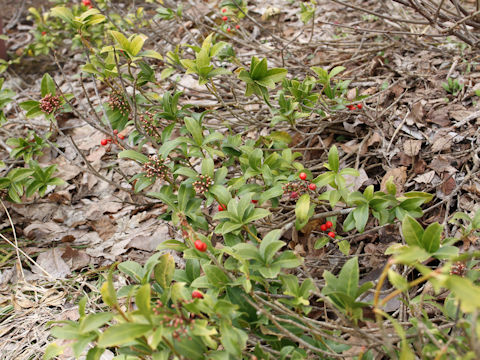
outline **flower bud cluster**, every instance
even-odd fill
[[[206,191],[207,192],[210,186],[214,184],[212,178],[206,175],[199,175],[199,178],[192,184],[197,194],[203,195]]]
[[[172,337],[177,340],[183,335],[188,334],[188,329],[193,330],[195,322],[195,315],[191,313],[186,316],[183,311],[179,311],[179,313],[173,313],[171,309],[167,307],[164,307],[163,303],[159,299],[153,309],[154,314],[161,317],[160,320],[161,325],[165,328],[169,328],[173,329]],[[182,303],[187,304],[193,303],[195,301],[192,299],[190,300],[180,300],[178,306],[181,309]],[[171,304],[172,309],[177,308],[175,304]]]
[[[159,134],[157,121],[154,118],[154,114],[148,111],[147,111],[143,114],[139,115],[139,120],[146,134],[152,137],[158,137]]]
[[[109,95],[109,99],[107,101],[109,105],[112,110],[119,110],[123,116],[125,116],[129,114],[130,110],[130,108],[127,102],[122,94],[117,92],[114,92]]]
[[[294,199],[298,198],[301,194],[307,190],[305,183],[293,182],[288,182],[282,186],[284,193],[289,193],[290,199]]]
[[[40,100],[39,105],[41,111],[47,114],[50,114],[56,111],[60,105],[60,100],[58,96],[52,96],[51,94],[47,94]]]
[[[457,262],[453,264],[450,270],[450,274],[453,275],[457,275],[462,277],[465,276],[466,272],[466,265],[462,262]]]
[[[143,167],[143,171],[147,174],[146,176],[150,178],[154,177],[158,177],[159,178],[164,179],[167,177],[169,169],[156,155],[153,155],[149,156],[149,161],[144,164]]]

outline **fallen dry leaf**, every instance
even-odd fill
[[[449,119],[448,110],[447,108],[440,108],[442,109],[438,109],[431,112],[427,115],[427,122],[430,122],[438,125],[441,127],[447,127],[452,123]]]
[[[440,191],[441,190],[443,194],[448,195],[452,193],[456,186],[456,182],[454,176],[446,172],[442,174],[442,181],[443,181],[440,187]]]
[[[90,256],[85,253],[84,251],[71,248],[70,246],[66,246],[62,255],[62,258],[72,271],[78,270],[84,268],[88,266],[90,262]]]
[[[428,166],[430,168],[434,170],[439,175],[445,172],[452,174],[458,171],[457,170],[457,169],[452,166],[451,165],[451,161],[448,157],[441,155],[437,155]]]
[[[422,142],[421,140],[406,140],[403,145],[404,151],[406,155],[411,156],[415,156],[419,153],[421,148]]]
[[[56,279],[66,278],[66,276],[71,274],[71,269],[65,262],[62,258],[63,251],[65,250],[57,248],[53,248],[49,250],[40,254],[36,260],[36,262],[52,276]],[[46,276],[42,270],[37,266],[35,264],[32,268],[33,272],[40,275]]]
[[[436,132],[432,140],[432,144],[431,149],[432,152],[440,152],[450,150],[453,142],[453,137],[450,133],[448,128],[442,128]]]
[[[433,170],[426,173],[419,175],[413,179],[415,182],[419,183],[430,184],[433,180],[435,177],[435,170],[434,172]]]

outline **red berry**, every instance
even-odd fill
[[[118,130],[116,128],[114,131],[113,129],[113,134],[117,135],[118,134]]]
[[[108,139],[107,140],[108,143],[112,142],[112,139],[110,138]]]
[[[102,139],[101,141],[101,145],[104,146],[106,146],[108,144],[108,140],[106,139]]]
[[[91,6],[91,1],[89,0],[82,0],[83,5],[86,6]]]
[[[240,29],[240,25],[237,24],[235,27],[238,31]]]
[[[296,199],[298,196],[298,192],[293,191],[292,193],[291,191],[290,198],[292,199]]]
[[[196,240],[194,243],[196,249],[201,252],[205,252],[207,249],[207,244],[199,240]]]
[[[253,204],[257,204],[258,202],[258,200],[251,200],[251,201]]]
[[[331,228],[333,225],[334,224],[330,221],[327,221],[325,224],[327,228]]]
[[[118,137],[119,139],[124,140],[125,138],[125,136],[121,134],[119,134]]]
[[[220,11],[223,13],[224,13],[228,10],[225,8],[224,8]]]
[[[316,184],[312,183],[310,183],[308,187],[309,187],[309,189],[313,191],[316,190]]]
[[[43,37],[44,36],[46,35],[46,31],[44,31],[41,33]]]
[[[320,228],[322,231],[326,231],[327,229],[327,225],[326,224],[322,224],[320,227]]]
[[[328,236],[334,238],[335,238],[335,233],[332,231],[328,233]]]
[[[192,298],[197,299],[201,299],[203,298],[203,294],[200,292],[196,290],[192,292]]]
[[[228,17],[227,16],[223,16],[222,19],[223,21],[227,21],[228,19]]]
[[[299,174],[299,178],[302,180],[306,180],[307,176],[308,175],[304,172],[302,172]]]
[[[357,105],[358,110],[359,109],[362,109],[363,105],[361,103]]]
[[[220,204],[218,206],[218,211],[222,211],[226,210],[226,207],[224,205]]]
[[[231,28],[227,28],[227,32],[231,32]]]

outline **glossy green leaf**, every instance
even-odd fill
[[[296,221],[296,226],[297,230],[298,230],[304,226],[305,226],[308,221],[308,217],[310,208],[310,198],[309,194],[303,194],[297,201],[295,209]]]
[[[405,241],[409,245],[414,246],[418,246],[422,247],[422,239],[424,231],[421,225],[413,218],[408,214],[403,218],[402,225],[402,231]]]
[[[152,330],[152,325],[147,324],[133,323],[125,323],[121,324],[115,325],[104,331],[100,336],[98,340],[98,346],[105,348],[113,346],[119,346],[130,342],[135,339],[144,335]]]
[[[443,226],[436,222],[431,224],[426,228],[424,232],[421,240],[421,244],[424,249],[430,253],[436,252],[440,247],[441,235],[443,231]]]
[[[122,150],[118,155],[119,158],[128,158],[136,161],[142,164],[145,164],[147,161],[148,163],[148,157],[145,155],[133,150]]]

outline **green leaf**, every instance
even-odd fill
[[[139,53],[142,48],[145,41],[148,37],[142,34],[134,36],[134,37],[130,42],[129,46],[129,50],[131,54],[131,55],[135,56]]]
[[[338,66],[336,67],[335,67],[330,71],[329,76],[331,78],[332,78],[345,70],[346,68],[342,66]]]
[[[285,78],[287,74],[287,70],[282,68],[273,68],[269,70],[268,70],[265,77],[261,78],[262,82],[261,84],[263,85],[263,83],[268,84],[268,83],[273,84],[280,82]],[[269,87],[274,87],[272,86],[266,86]]]
[[[293,268],[297,267],[302,264],[302,262],[301,258],[297,257],[292,251],[284,251],[275,259],[273,263],[281,268]]]
[[[359,232],[363,232],[367,223],[369,216],[369,208],[368,204],[362,204],[353,211],[353,215],[355,222],[356,228]]]
[[[193,198],[195,196],[195,192],[192,186],[193,185],[182,183],[178,191],[178,197],[177,195],[178,201],[178,207],[180,211],[185,211],[187,207],[189,200]]]
[[[445,286],[454,293],[456,299],[460,300],[460,307],[463,312],[468,313],[472,313],[480,308],[480,304],[478,300],[480,297],[480,287],[476,286],[470,279],[457,276],[451,275],[447,277],[445,282]]]
[[[110,33],[112,36],[120,46],[122,50],[129,51],[130,46],[130,42],[129,41],[122,33],[117,31],[111,30]]]
[[[339,282],[338,287],[342,289],[345,293],[351,297],[355,298],[357,293],[359,274],[358,258],[354,257],[346,262],[342,268],[339,274],[338,279]]]
[[[235,327],[230,323],[225,320],[223,320],[220,325],[221,341],[226,351],[237,359],[242,358],[242,352],[246,347],[248,336],[245,332]]]
[[[267,264],[272,260],[277,251],[285,245],[285,242],[278,240],[282,233],[282,229],[271,230],[267,235],[264,236],[260,245],[259,250],[261,256]]]
[[[441,235],[443,231],[443,226],[436,222],[429,225],[425,230],[422,237],[421,242],[421,246],[430,253],[436,252],[440,247]]]
[[[169,286],[173,278],[174,273],[175,269],[175,262],[173,256],[170,254],[163,254],[159,259],[158,263],[154,269],[154,277],[157,282],[165,291]]]
[[[113,275],[114,265],[112,265],[107,275],[107,281],[104,282],[101,287],[100,292],[103,300],[105,304],[111,307],[112,307],[117,304],[117,299],[115,289],[113,283],[113,278],[112,280]]]
[[[203,269],[207,277],[210,284],[216,287],[220,287],[228,283],[229,282],[229,278],[227,276],[221,269],[216,266],[212,265],[205,265],[204,264]]]
[[[51,14],[54,16],[60,17],[63,20],[68,23],[72,23],[73,21],[73,15],[70,9],[62,6],[58,6],[51,9]]]
[[[422,239],[424,231],[421,225],[413,218],[407,214],[404,218],[402,222],[402,231],[405,241],[409,245],[414,246],[418,246],[422,247]]]
[[[270,215],[271,214],[269,210],[261,208],[255,208],[250,216],[248,216],[248,218],[244,220],[244,222],[249,223],[263,218]]]
[[[330,170],[334,171],[332,172],[338,173],[339,167],[339,163],[338,150],[336,146],[334,145],[330,148],[328,156],[328,162]]]
[[[128,158],[136,161],[142,164],[144,164],[149,161],[148,157],[145,155],[133,150],[123,150],[125,151],[121,151],[118,155],[119,158]]]
[[[391,284],[396,288],[402,291],[407,291],[409,286],[408,285],[408,280],[390,268],[388,271],[388,278]]]
[[[421,262],[429,258],[430,254],[423,249],[418,246],[412,245],[408,246],[404,246],[400,244],[396,244],[391,246],[385,251],[385,255],[395,254],[394,258],[396,263],[408,265],[411,265],[417,262]]]
[[[104,348],[115,346],[119,346],[128,343],[152,330],[152,325],[147,324],[131,323],[124,323],[122,324],[114,325],[101,334],[98,340],[98,346]]]
[[[282,185],[277,185],[261,193],[258,201],[258,205],[261,205],[266,201],[273,198],[281,196],[283,194],[283,190],[281,186]]]
[[[43,360],[48,360],[53,359],[59,355],[63,354],[65,348],[61,347],[55,343],[52,343],[48,345],[43,356]]]
[[[341,240],[338,244],[339,250],[346,256],[348,256],[350,252],[350,243],[346,240]]]
[[[325,236],[321,237],[322,238],[317,239],[314,245],[314,249],[320,249],[326,245],[330,242],[330,238]]]
[[[132,261],[126,261],[119,264],[118,267],[119,270],[128,275],[133,279],[137,281],[139,281],[143,278],[144,274],[144,271],[142,267],[139,263]]]
[[[140,312],[148,319],[151,317],[151,312],[152,314],[150,302],[151,300],[151,291],[150,284],[146,283],[139,288],[136,295],[135,300],[137,306]]]
[[[42,97],[44,97],[48,94],[52,95],[53,97],[56,93],[56,87],[54,82],[51,76],[47,73],[43,76],[41,83],[41,93]]]
[[[195,142],[198,146],[201,146],[203,142],[203,138],[202,129],[198,121],[190,117],[185,117],[184,120],[187,129],[191,134]]]
[[[96,313],[87,315],[80,323],[79,331],[82,335],[92,331],[96,330],[101,327],[112,319],[114,315],[112,313],[104,312]]]
[[[202,175],[205,175],[210,177],[211,178],[215,177],[214,176],[214,162],[212,158],[209,157],[202,160],[201,171]]]
[[[295,210],[296,220],[296,226],[297,230],[301,229],[304,225],[305,226],[308,221],[310,208],[310,198],[309,194],[303,194],[298,200],[296,204]]]
[[[220,204],[227,205],[231,199],[231,195],[230,193],[225,186],[214,184],[214,185],[210,187],[209,192],[212,193]]]
[[[316,187],[322,187],[334,181],[335,179],[336,174],[334,172],[330,171],[329,171],[322,174],[312,181],[318,186]]]

